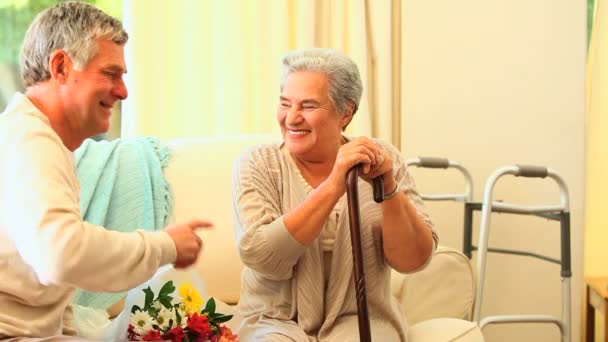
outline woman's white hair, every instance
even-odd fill
[[[25,87],[50,79],[49,60],[52,53],[57,50],[65,50],[77,69],[83,69],[97,52],[97,39],[108,39],[120,45],[126,44],[128,37],[120,21],[87,3],[75,1],[65,1],[45,10],[38,14],[28,29],[25,36],[21,51],[21,74]]]
[[[287,78],[290,73],[300,71],[311,71],[320,72],[326,74],[328,78],[329,88],[329,97],[337,112],[341,114],[346,114],[349,103],[353,108],[353,115],[357,110],[362,94],[362,84],[359,72],[355,63],[349,58],[336,50],[324,48],[311,48],[293,51],[284,56],[282,63],[284,68],[281,83],[281,92]]]

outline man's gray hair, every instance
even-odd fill
[[[308,49],[298,50],[288,53],[282,60],[283,68],[283,74],[281,82],[281,92],[285,82],[290,73],[300,71],[311,71],[320,72],[326,74],[328,78],[329,88],[329,98],[338,113],[343,114],[347,112],[348,104],[353,105],[353,114],[357,111],[362,94],[362,84],[359,72],[355,63],[349,58],[336,50],[323,48],[312,48]]]
[[[96,40],[100,38],[110,40],[120,45],[126,44],[128,36],[120,21],[89,4],[76,1],[59,2],[53,7],[47,9],[38,14],[28,29],[25,36],[21,51],[21,74],[25,87],[50,79],[49,58],[53,52],[60,49],[67,53],[77,69],[83,69],[97,52],[98,47]]]

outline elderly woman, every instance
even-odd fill
[[[378,341],[406,341],[406,325],[403,315],[390,291],[390,271],[411,272],[421,268],[429,261],[437,240],[431,223],[398,150],[386,142],[365,137],[350,138],[341,134],[356,112],[362,93],[362,85],[357,67],[349,58],[331,49],[309,49],[290,53],[283,59],[284,71],[277,117],[283,136],[283,143],[257,146],[245,152],[235,165],[233,189],[238,247],[244,266],[239,312],[244,318],[240,333],[242,341],[358,341],[357,309],[353,279],[353,266],[346,200],[346,173],[355,165],[362,164],[362,179],[359,183],[363,248],[372,336]],[[379,204],[374,202],[370,179],[380,176],[384,179],[385,202]]]

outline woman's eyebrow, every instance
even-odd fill
[[[302,101],[302,104],[307,104],[320,105],[320,102],[314,99],[306,99]]]

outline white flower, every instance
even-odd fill
[[[157,301],[154,301],[152,305],[153,308],[158,311],[162,309],[163,307],[161,303]]]
[[[143,311],[139,311],[133,314],[132,314],[130,318],[130,322],[133,326],[136,333],[142,336],[148,333],[152,329],[153,319],[147,312]]]
[[[173,309],[168,309],[164,307],[162,307],[158,313],[157,317],[156,318],[156,322],[161,329],[166,329],[169,325],[169,321],[172,320],[174,325],[176,322],[176,316]]]

